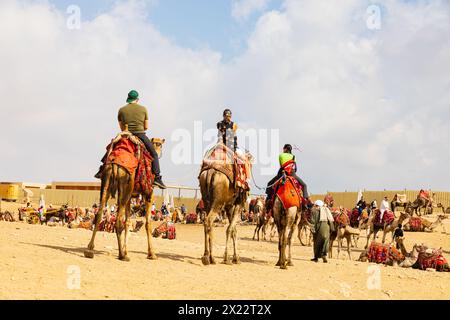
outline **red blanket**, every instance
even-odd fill
[[[422,231],[422,219],[418,217],[411,217],[409,220],[410,227],[411,231]]]
[[[284,208],[288,209],[295,206],[299,209],[302,202],[302,197],[300,196],[301,192],[301,187],[296,179],[290,176],[287,176],[285,181],[280,180],[276,183],[274,187],[276,191],[276,194],[282,203]]]
[[[152,196],[154,176],[152,172],[152,163],[153,159],[143,143],[138,140],[139,144],[137,145],[127,138],[123,138],[115,144],[112,151],[107,159],[107,163],[114,163],[123,167],[131,174],[135,173],[134,193],[140,193],[148,197]]]
[[[384,213],[383,217],[383,221],[380,221],[381,212],[378,208],[375,212],[375,218],[374,225],[379,227],[383,227],[385,224],[389,225],[394,221],[395,217],[394,213],[392,211],[386,210]]]
[[[210,169],[214,169],[221,172],[227,176],[231,182],[237,187],[246,190],[251,190],[247,181],[251,176],[251,163],[246,159],[241,158],[232,150],[222,143],[219,143],[210,150],[203,160],[201,172]]]

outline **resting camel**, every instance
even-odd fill
[[[418,219],[422,220],[421,221],[421,230],[417,230],[420,232],[425,232],[423,231],[431,232],[439,226],[441,226],[446,234],[446,230],[444,225],[442,221],[448,218],[447,217],[447,216],[442,215],[438,215],[435,221],[434,222],[430,222],[430,221],[424,218],[419,217]],[[403,229],[406,231],[416,231],[411,229],[410,221],[409,221],[404,224]]]
[[[397,240],[400,245],[400,250],[403,256],[403,260],[393,260],[388,257],[386,261],[386,265],[392,266],[396,265],[400,267],[407,268],[412,267],[416,262],[418,258],[420,249],[422,248],[422,245],[415,244],[412,249],[411,252],[407,252],[403,242],[404,238],[400,238]],[[360,254],[358,261],[364,262],[368,262],[368,248]]]
[[[213,232],[215,218],[222,212],[224,212],[229,222],[226,232],[226,244],[223,262],[227,264],[236,264],[240,263],[240,259],[237,253],[237,232],[236,228],[237,222],[243,209],[250,190],[246,190],[236,187],[224,173],[214,168],[202,170],[199,176],[200,188],[206,213],[204,223],[205,242],[204,243],[205,248],[202,263],[205,265],[216,264],[213,254],[214,233]],[[234,252],[231,263],[228,259],[228,245],[230,237],[232,238]],[[247,152],[246,157],[249,162],[253,161],[251,155]],[[222,164],[232,170],[233,164]]]
[[[373,234],[373,238],[375,241],[377,233],[382,229],[383,233],[382,243],[385,243],[386,234],[390,232],[393,233],[396,228],[397,228],[399,223],[401,223],[406,219],[410,217],[411,216],[407,213],[401,212],[399,218],[394,219],[392,223],[390,224],[386,224],[383,226],[379,226],[374,223],[374,221],[376,217],[375,210],[370,216],[368,224],[370,229],[369,233],[367,236],[367,240],[365,248],[366,249],[368,248],[369,240],[371,235]]]
[[[85,258],[94,258],[94,245],[95,237],[99,229],[99,225],[102,220],[104,210],[110,197],[114,197],[117,191],[117,200],[118,206],[117,217],[115,226],[118,243],[119,253],[119,260],[124,261],[129,261],[127,246],[130,231],[132,223],[130,218],[131,214],[131,199],[140,195],[134,192],[135,172],[131,174],[123,167],[113,163],[105,164],[101,179],[100,204],[98,211],[94,219],[95,226],[93,232],[91,240],[88,245],[88,249],[84,251]],[[151,193],[149,196],[141,195],[145,203],[146,212],[145,216],[146,220],[146,228],[148,247],[148,259],[158,259],[152,247],[151,206]],[[162,146],[166,139],[153,138],[151,140],[158,155],[161,155]],[[131,139],[136,138],[126,131],[120,134],[127,137],[128,135]]]

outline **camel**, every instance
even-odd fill
[[[411,216],[408,213],[404,212],[400,212],[400,217],[395,219],[394,220],[391,224],[386,224],[383,226],[378,226],[374,224],[374,220],[376,217],[376,215],[374,211],[370,216],[369,218],[369,222],[368,222],[370,230],[368,235],[367,236],[367,240],[365,248],[366,250],[368,247],[370,237],[373,233],[373,238],[375,241],[378,231],[383,230],[383,236],[382,243],[385,243],[385,240],[387,233],[391,232],[392,233],[397,228],[398,224],[402,223],[405,220]]]
[[[287,269],[287,266],[293,266],[291,256],[291,252],[292,236],[299,221],[300,217],[301,203],[299,208],[295,206],[285,209],[280,199],[276,197],[274,202],[273,209],[273,214],[275,223],[277,227],[279,238],[279,243],[278,247],[279,253],[279,259],[275,266],[279,266],[282,269]],[[286,258],[286,247],[288,247],[288,254]]]
[[[403,260],[393,260],[388,257],[386,261],[386,265],[394,266],[396,265],[400,267],[407,268],[412,267],[416,262],[418,258],[419,252],[422,245],[415,244],[412,249],[411,252],[407,252],[403,242],[404,238],[398,238],[398,242],[400,246],[400,250],[403,256]],[[358,261],[364,262],[368,262],[368,248],[360,254]]]
[[[351,255],[351,241],[353,236],[359,236],[360,230],[352,227],[348,224],[344,225],[335,220],[334,223],[334,232],[330,232],[329,253],[329,257],[332,258],[332,251],[333,243],[336,239],[338,246],[338,251],[337,258],[339,259],[340,252],[343,240],[343,239],[347,239],[347,249],[349,260],[352,260]],[[343,215],[347,216],[347,219],[342,219],[349,221],[348,217],[344,210],[341,208],[339,215]]]
[[[0,212],[0,221],[15,222],[15,220],[11,212],[7,211],[5,212]]]
[[[226,230],[226,243],[223,261],[226,264],[240,264],[240,259],[237,252],[237,231],[236,226],[249,194],[249,190],[237,187],[230,180],[227,175],[213,167],[202,170],[199,176],[200,188],[203,202],[205,206],[206,212],[204,223],[204,232],[205,236],[204,249],[204,254],[202,257],[202,263],[205,265],[216,264],[213,254],[214,230],[214,222],[217,216],[223,212],[228,220],[229,224]],[[233,247],[233,257],[231,263],[228,258],[228,244],[231,236]],[[254,158],[247,152],[245,156],[250,163]],[[222,165],[232,170],[233,164],[226,163]]]
[[[266,212],[264,203],[262,199],[258,198],[255,203],[253,209],[256,216],[257,222],[253,237],[254,241],[257,234],[257,241],[260,241],[260,237],[259,234],[261,230],[262,232],[263,240],[266,240],[266,229],[269,222],[270,218],[266,216]]]
[[[391,209],[394,214],[397,207],[402,207],[404,211],[405,210],[408,202],[406,200],[406,194],[395,194],[394,198],[393,199],[390,204],[391,205]]]
[[[301,211],[301,214],[299,221],[300,219],[298,226],[298,235],[297,235],[302,246],[310,246],[313,240],[313,235],[311,231],[311,221],[310,223],[311,215],[311,210],[309,209],[305,209]]]
[[[418,196],[414,202],[409,201],[406,205],[406,207],[405,211],[410,214],[412,215],[413,211],[417,214],[415,215],[421,216],[421,208],[424,208],[424,213],[427,214],[432,214],[433,209],[432,204],[432,202],[428,199]]]
[[[129,234],[131,227],[131,199],[140,195],[134,192],[135,171],[131,174],[123,167],[113,163],[105,164],[101,179],[100,205],[94,220],[95,224],[92,236],[87,248],[84,252],[85,257],[90,258],[94,258],[94,245],[95,237],[99,229],[99,225],[102,220],[104,210],[110,197],[114,197],[117,191],[117,198],[118,208],[115,228],[118,242],[119,256],[119,260],[124,261],[130,261],[128,254],[127,245],[129,238]],[[145,213],[146,223],[146,228],[148,247],[148,259],[155,260],[157,257],[152,246],[151,205],[152,195],[146,196],[142,193],[142,197],[145,202],[146,214]],[[166,139],[153,138],[151,140],[158,155],[161,155],[162,146]],[[132,139],[137,139],[128,132],[127,128],[114,140],[118,140],[119,137],[126,136]]]
[[[442,221],[448,218],[447,217],[447,216],[442,215],[438,215],[435,221],[434,222],[430,222],[430,221],[424,218],[419,218],[421,221],[421,228],[420,232],[431,232],[439,226],[441,226],[446,234],[446,230],[444,225]],[[406,222],[403,228],[406,231],[415,231],[411,229],[410,221]]]

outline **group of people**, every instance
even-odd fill
[[[160,169],[159,159],[154,147],[146,133],[149,127],[149,120],[147,108],[139,104],[140,98],[139,93],[135,90],[131,90],[126,100],[127,104],[121,108],[118,113],[118,120],[119,126],[122,131],[126,129],[141,140],[153,158],[152,165],[152,171],[155,176],[154,185],[162,189],[167,188],[163,182]],[[309,196],[307,190],[307,186],[301,178],[297,174],[297,165],[295,157],[292,153],[292,145],[286,144],[283,149],[283,152],[279,155],[279,159],[280,168],[277,175],[267,184],[266,192],[268,203],[273,195],[273,187],[277,181],[281,179],[284,175],[289,175],[296,179],[302,188],[304,198],[309,200]],[[218,135],[219,140],[236,153],[241,154],[242,152],[238,147],[236,131],[238,127],[232,120],[232,111],[228,108],[223,111],[223,120],[217,123]],[[101,178],[106,158],[101,159],[103,163],[95,177]]]

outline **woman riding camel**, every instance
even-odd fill
[[[269,182],[266,189],[266,193],[267,197],[266,199],[266,203],[269,203],[272,198],[274,190],[273,189],[274,184],[281,178],[284,171],[288,175],[292,176],[294,178],[298,181],[302,188],[303,193],[303,197],[309,202],[309,196],[307,190],[307,186],[301,178],[297,176],[296,171],[297,173],[297,165],[295,161],[295,155],[292,154],[292,147],[290,144],[286,144],[283,148],[283,153],[280,154],[279,157],[280,168],[277,175],[271,180]]]

